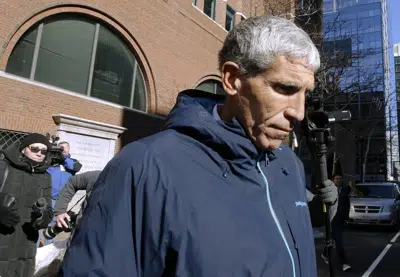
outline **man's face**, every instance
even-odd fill
[[[65,144],[66,143],[58,145],[63,147],[63,153],[62,151],[63,156],[66,156],[70,154],[70,149],[69,144]]]
[[[32,160],[41,163],[39,162],[43,162],[46,157],[48,150],[46,145],[39,143],[35,143],[28,146],[23,149],[23,154],[24,152],[25,156]]]
[[[342,180],[341,176],[336,175],[335,177],[334,175],[333,182],[337,187],[341,186],[342,182]]]
[[[283,56],[277,57],[273,66],[257,76],[244,79],[241,84],[238,90],[239,104],[239,119],[246,130],[249,136],[257,147],[264,150],[269,149],[273,150],[279,147],[283,141],[288,137],[293,128],[294,122],[303,120],[305,107],[305,98],[306,94],[314,89],[314,71],[306,65],[306,59],[289,59]]]

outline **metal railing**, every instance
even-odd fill
[[[29,133],[15,131],[9,130],[0,129],[0,150],[3,150],[12,145],[16,145],[18,146],[21,142]]]

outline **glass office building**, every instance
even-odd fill
[[[372,179],[393,179],[393,164],[399,160],[398,142],[397,105],[395,87],[393,54],[388,33],[388,23],[387,0],[324,0],[324,52],[335,59],[335,53],[341,53],[341,58],[347,53],[349,59],[345,59],[338,70],[340,78],[335,81],[341,95],[335,98],[342,102],[341,108],[351,110],[353,119],[347,125],[354,137],[358,142],[362,141],[361,146],[355,145],[356,166],[355,179],[359,179],[363,161],[368,160],[367,164],[373,165],[364,167],[365,175],[370,175]]]

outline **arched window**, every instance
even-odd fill
[[[196,89],[202,90],[210,93],[215,94],[225,95],[225,92],[220,81],[214,80],[206,80],[197,86]]]
[[[7,64],[6,72],[89,96],[143,111],[146,111],[146,90],[142,72],[134,56],[123,40],[114,32],[103,24],[81,16],[70,14],[65,14],[48,18],[29,29],[18,42],[12,52]]]

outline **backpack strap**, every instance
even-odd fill
[[[8,176],[9,170],[9,166],[8,162],[4,160],[5,156],[4,157],[4,153],[0,153],[0,164],[4,167],[4,171],[3,176],[0,176],[1,180],[0,185],[0,191],[1,193],[3,189]],[[0,168],[0,172],[2,171]]]

